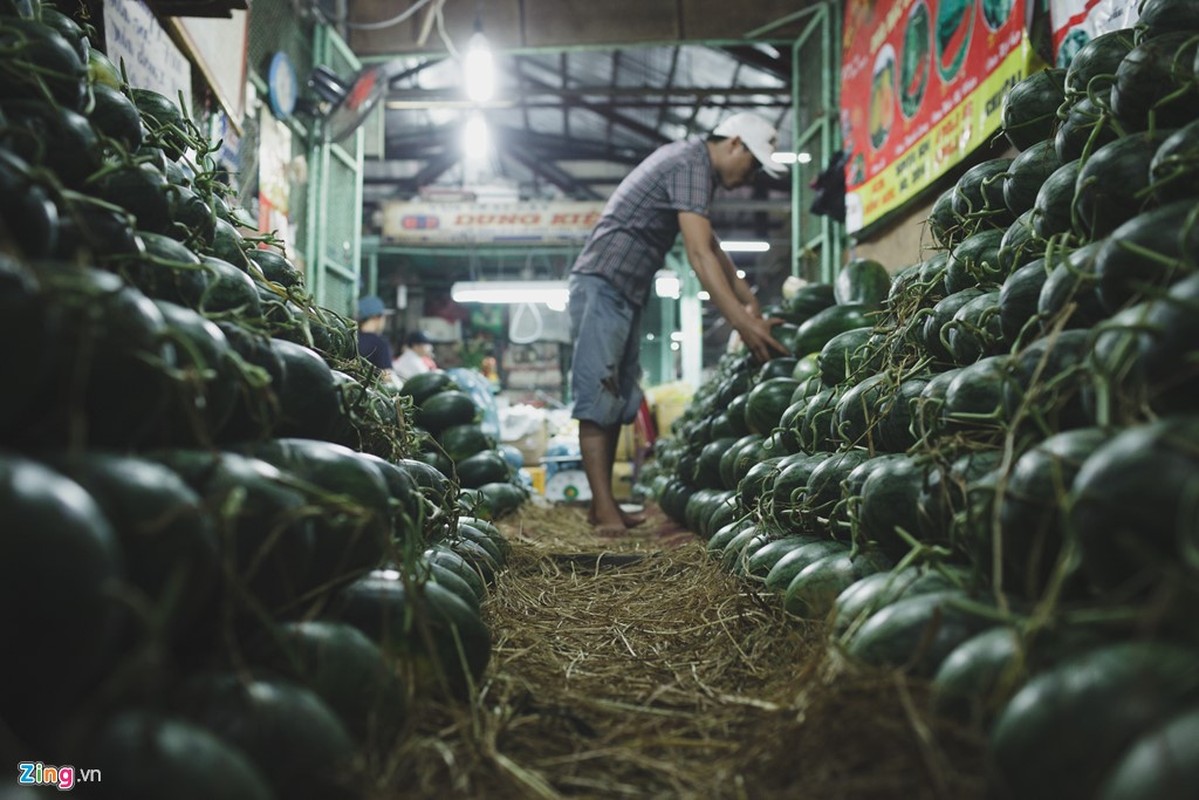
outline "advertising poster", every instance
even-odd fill
[[[1049,6],[1054,56],[1058,66],[1067,66],[1075,53],[1092,38],[1111,31],[1132,26],[1137,21],[1139,0],[1049,0]]]
[[[846,228],[851,232],[865,228],[906,203],[999,130],[1003,95],[1027,74],[1034,59],[1024,25],[1026,0],[846,0],[842,49],[841,126],[848,159],[846,166]]]

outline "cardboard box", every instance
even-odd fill
[[[618,461],[614,463],[612,487],[614,498],[620,502],[632,499],[632,490],[635,474],[635,465],[629,461]]]
[[[535,493],[545,495],[546,475],[546,467],[537,465],[535,466],[527,466],[522,468],[530,475],[532,483],[532,488]]]

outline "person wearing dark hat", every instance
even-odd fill
[[[639,346],[641,313],[665,258],[681,232],[687,259],[715,306],[736,331],[747,349],[759,362],[789,351],[770,334],[779,319],[763,319],[757,298],[721,248],[708,217],[716,188],[733,189],[750,183],[759,170],[780,177],[786,170],[771,159],[778,133],[770,123],[756,114],[745,112],[729,116],[705,139],[695,138],[663,145],[638,165],[615,189],[571,270],[569,307],[573,345],[571,373],[574,418],[579,420],[580,452],[592,495],[589,518],[599,535],[615,537],[641,521],[623,512],[613,496],[612,479],[620,425],[633,422],[641,405]]]
[[[371,295],[359,298],[357,311],[358,331],[357,341],[359,354],[380,369],[390,371],[392,367],[392,356],[390,344],[381,334],[383,330],[386,310],[383,301],[377,296]]]
[[[438,367],[432,357],[432,341],[425,332],[418,330],[409,333],[404,341],[404,346],[401,354],[393,363],[393,369],[399,378],[406,380],[414,375],[434,370]]]

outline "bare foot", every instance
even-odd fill
[[[648,519],[643,513],[627,513],[622,510],[620,513],[621,521],[624,528],[634,528],[644,524]],[[593,510],[588,515],[588,522],[594,526],[600,526],[600,522]]]
[[[618,539],[623,537],[628,534],[628,529],[622,525],[601,525],[595,524],[594,531],[595,536],[601,539]]]

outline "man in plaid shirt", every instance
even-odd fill
[[[680,232],[689,262],[710,298],[758,361],[789,352],[770,333],[781,320],[763,319],[757,299],[721,247],[710,225],[709,212],[717,184],[729,190],[749,183],[760,169],[777,176],[785,169],[771,160],[776,138],[776,129],[755,113],[737,113],[720,124],[707,139],[690,139],[662,146],[636,167],[615,190],[570,273],[570,313],[574,346],[571,374],[574,418],[578,419],[582,462],[592,494],[589,518],[601,536],[619,536],[642,519],[624,513],[614,498],[611,483],[620,426],[632,422],[641,404],[639,346],[641,311],[652,289],[654,277]]]

